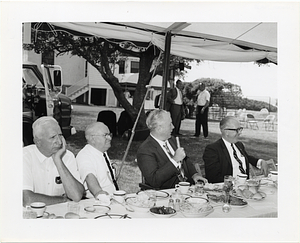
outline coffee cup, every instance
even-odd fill
[[[247,179],[247,175],[245,174],[238,174],[237,177],[238,182],[241,184],[245,184],[245,183]]]
[[[30,207],[32,211],[36,212],[38,218],[43,216],[46,209],[46,204],[43,202],[34,202],[30,204]]]
[[[114,199],[120,203],[124,203],[125,199],[126,192],[122,190],[118,190],[113,193]]]
[[[278,177],[278,172],[276,171],[270,171],[270,174],[268,176],[273,182],[276,181],[277,181]]]
[[[190,185],[190,183],[188,182],[180,182],[174,186],[176,187],[174,188],[178,188],[176,189],[178,190],[182,193],[185,194],[189,191]]]

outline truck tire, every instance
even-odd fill
[[[32,127],[33,121],[30,119],[26,117],[23,117],[23,144],[24,148],[26,146],[34,143],[33,140],[33,136]]]

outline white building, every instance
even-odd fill
[[[77,56],[73,56],[69,54],[65,54],[61,56],[55,56],[54,52],[47,55],[43,54],[37,54],[32,51],[27,51],[23,50],[23,60],[36,63],[39,65],[45,63],[60,65],[63,71],[63,82],[64,86],[63,91],[73,102],[82,103],[90,105],[94,105],[115,107],[119,106],[118,102],[109,84],[104,80],[99,72],[83,58]],[[139,65],[139,58],[133,57],[129,57],[112,66],[114,75],[118,78],[125,92],[126,88],[130,92],[131,96],[134,94],[136,84],[138,79]],[[152,79],[151,84],[152,88],[148,94],[145,104],[145,109],[154,109],[154,100],[156,96],[161,93],[162,81],[162,77],[158,75]],[[129,101],[132,102],[132,101],[129,97]]]

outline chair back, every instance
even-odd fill
[[[117,133],[116,132],[117,127],[116,114],[111,110],[103,110],[98,113],[97,121],[99,122],[103,122],[109,129],[112,134],[113,132],[113,134],[115,137]]]
[[[247,114],[247,118],[250,119],[255,119],[254,115],[250,114]]]
[[[264,122],[274,122],[275,118],[275,115],[268,115],[264,120]]]
[[[235,116],[235,112],[233,111],[229,112],[227,112],[226,116]]]

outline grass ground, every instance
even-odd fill
[[[219,122],[215,121],[209,121],[209,135],[207,140],[204,140],[202,136],[198,138],[193,137],[194,132],[195,120],[191,119],[186,119],[182,121],[181,132],[183,134],[180,138],[181,146],[184,147],[189,159],[194,163],[199,163],[203,176],[204,174],[204,164],[202,159],[202,155],[206,145],[215,141],[220,138]],[[259,129],[255,129],[245,128],[242,133],[240,141],[242,141],[246,146],[248,153],[258,158],[267,159],[273,159],[276,164],[277,162],[277,131],[265,131],[262,120],[258,122]],[[116,108],[89,106],[74,105],[74,109],[72,115],[72,125],[76,128],[77,133],[67,139],[68,149],[76,155],[83,148],[86,143],[84,132],[86,126],[91,123],[97,120],[98,113],[102,110],[114,110],[118,118],[123,109]],[[133,141],[131,145],[125,160],[118,183],[122,189],[129,193],[135,192],[139,190],[138,183],[141,182],[141,173],[135,161],[136,156],[136,152],[142,141]],[[113,138],[111,147],[108,152],[109,156],[119,167],[124,156],[128,143],[128,141],[118,136]]]

